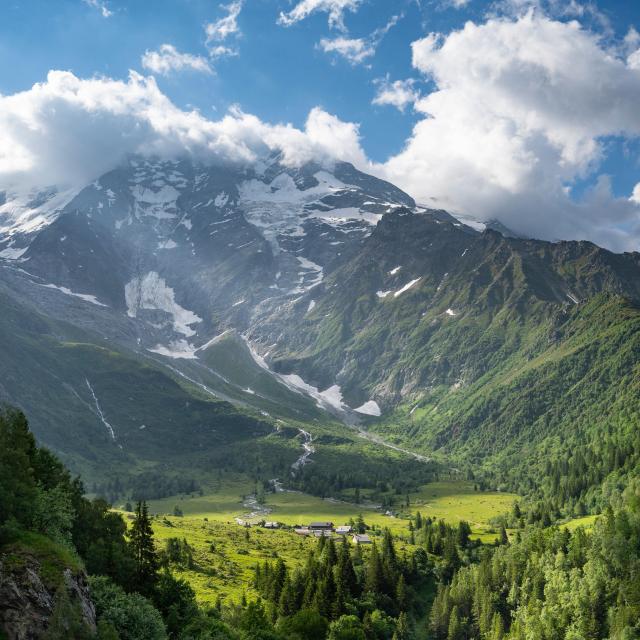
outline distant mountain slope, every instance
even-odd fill
[[[56,449],[74,468],[157,461],[218,450],[237,440],[258,438],[274,430],[275,419],[330,422],[337,407],[322,396],[310,397],[304,389],[268,370],[241,334],[252,324],[256,308],[273,308],[317,286],[341,261],[357,252],[384,213],[401,206],[414,206],[411,198],[388,183],[359,172],[342,162],[328,170],[312,162],[296,170],[281,166],[276,156],[256,168],[206,166],[189,160],[166,161],[134,157],[83,188],[65,189],[53,187],[20,193],[5,189],[0,204],[0,292],[7,312],[0,321],[0,341],[6,346],[0,366],[0,398],[25,409],[41,442]]]
[[[638,448],[640,373],[640,254],[614,254],[586,242],[551,243],[505,237],[493,231],[477,233],[439,212],[397,211],[384,217],[357,255],[330,275],[318,288],[255,324],[252,339],[277,346],[269,348],[269,365],[282,373],[296,373],[313,386],[339,385],[345,401],[352,407],[378,405],[383,418],[371,421],[369,428],[410,447],[440,452],[478,464],[492,460],[503,476],[528,478],[534,462],[541,482],[548,461],[568,458],[580,448],[614,446]],[[610,471],[594,472],[595,483],[601,482]]]
[[[435,386],[465,387],[499,367],[515,352],[528,359],[543,350],[571,309],[604,292],[640,301],[640,254],[616,255],[585,242],[550,243],[509,238],[492,231],[478,233],[440,212],[414,213],[406,209],[384,217],[359,253],[325,279],[320,287],[257,321],[252,336],[269,345],[278,340],[268,359],[277,371],[297,373],[317,387],[338,383],[351,407],[371,399],[390,408]]]
[[[32,307],[16,300],[5,287],[0,289],[0,321],[0,400],[17,405],[30,416],[34,432],[38,438],[70,462],[76,471],[82,470],[92,477],[97,470],[112,472],[162,462],[180,465],[196,456],[206,455],[223,458],[230,445],[262,438],[274,430],[273,423],[254,412],[237,411],[230,403],[218,400],[181,378],[151,359],[141,357],[73,325],[44,317]]]

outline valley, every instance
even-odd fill
[[[0,6],[0,640],[640,640],[640,2],[619,0],[177,0],[10,0]]]
[[[195,496],[181,495],[149,502],[150,513],[154,515],[153,526],[160,547],[170,538],[184,539],[193,549],[195,567],[178,569],[177,573],[192,585],[200,602],[213,605],[220,595],[227,601],[239,602],[243,592],[250,597],[256,595],[251,589],[251,576],[256,563],[272,557],[274,552],[291,566],[299,562],[300,554],[315,544],[315,539],[297,536],[292,527],[315,521],[335,522],[336,526],[355,521],[361,514],[374,540],[387,528],[409,549],[409,525],[418,510],[423,516],[457,525],[461,521],[468,521],[472,528],[471,537],[490,545],[498,539],[498,518],[510,512],[517,495],[492,492],[477,492],[471,483],[463,481],[442,481],[423,486],[414,494],[410,494],[410,507],[405,504],[388,515],[364,494],[359,505],[353,502],[353,495],[344,495],[342,500],[318,498],[298,491],[284,491],[267,494],[262,513],[249,518],[241,498],[255,488],[249,483],[236,480],[225,482],[216,493]],[[284,528],[275,531],[266,529],[259,524],[265,520],[279,523]],[[223,580],[213,568],[226,564],[233,568],[228,576],[222,568]],[[238,524],[236,518],[253,525],[248,529]],[[175,517],[176,506],[183,515]]]
[[[611,570],[601,545],[633,535],[635,523],[634,483],[640,467],[638,395],[640,375],[640,253],[617,254],[583,241],[548,242],[518,237],[499,225],[468,224],[443,210],[419,206],[403,191],[344,162],[287,167],[276,154],[251,169],[213,166],[188,158],[168,161],[136,155],[74,192],[46,191],[30,203],[10,194],[1,207],[10,223],[0,235],[0,401],[23,412],[43,454],[29,445],[23,452],[38,476],[24,479],[38,499],[26,520],[7,503],[18,530],[6,520],[6,546],[17,557],[12,580],[33,560],[83,572],[54,545],[73,545],[87,570],[101,619],[125,639],[127,632],[108,603],[114,601],[131,615],[139,595],[171,639],[306,639],[316,624],[320,640],[341,624],[354,624],[369,639],[501,640],[512,618],[529,630],[528,606],[546,607],[545,591],[525,594],[514,575],[537,581]],[[582,594],[586,602],[604,601],[623,629],[628,611],[613,597],[633,579],[626,565],[610,580],[615,589]],[[362,545],[295,533],[313,521],[361,527]],[[30,558],[31,535],[49,535],[54,548]],[[2,418],[7,435],[25,427],[21,415],[8,408]],[[39,457],[54,455],[69,469],[49,476]],[[478,575],[493,561],[502,573],[497,587]],[[535,548],[546,570],[525,562]],[[551,566],[558,553],[567,554],[566,567]],[[590,606],[571,613],[582,625]],[[210,630],[184,636],[192,625]],[[59,519],[42,516],[47,504]]]

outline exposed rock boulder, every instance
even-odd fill
[[[60,631],[69,630],[69,637],[73,637],[72,627],[84,626],[89,631],[96,632],[95,608],[90,598],[86,573],[82,570],[54,566],[24,552],[12,550],[0,552],[0,630],[8,640],[36,640],[44,637],[47,630],[55,622]]]

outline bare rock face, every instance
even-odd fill
[[[36,640],[42,638],[49,627],[54,616],[58,613],[58,624],[64,629],[66,624],[71,625],[71,617],[83,623],[89,631],[96,632],[95,608],[90,598],[87,577],[83,570],[75,572],[68,568],[63,570],[61,583],[56,587],[49,586],[43,581],[41,564],[34,557],[22,556],[16,561],[16,555],[5,553],[0,558],[0,630],[8,640]],[[68,614],[69,620],[64,620]]]

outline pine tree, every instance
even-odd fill
[[[382,551],[382,555],[384,560],[389,563],[390,566],[395,569],[397,566],[397,557],[393,540],[390,530],[387,527],[384,532]]]
[[[445,640],[447,636],[450,607],[449,589],[448,585],[444,587],[440,586],[432,606],[431,613],[430,625],[435,637],[439,640]]]
[[[382,562],[375,541],[370,551],[365,574],[365,591],[377,594],[381,593],[383,590],[383,583],[384,579]]]
[[[296,611],[296,596],[289,575],[286,575],[278,603],[278,616],[288,616],[293,615]]]
[[[400,611],[406,611],[408,603],[408,598],[406,585],[404,576],[401,574],[397,582],[396,588],[395,592],[397,605]]]
[[[467,547],[470,539],[471,529],[470,525],[465,521],[461,521],[458,526],[458,544],[463,550]]]
[[[490,633],[488,637],[489,640],[502,640],[504,636],[504,627],[502,618],[499,613],[495,613],[492,620],[491,629]]]
[[[338,558],[335,543],[333,538],[328,538],[323,552],[324,560],[325,567],[333,568],[337,562]]]
[[[350,549],[348,541],[344,538],[339,551],[336,578],[337,588],[341,587],[346,598],[357,595],[357,580],[350,554]]]
[[[153,531],[148,513],[148,508],[145,501],[139,501],[136,506],[135,517],[129,535],[135,561],[135,589],[144,595],[151,595],[158,579],[159,562],[154,543]]]
[[[399,616],[397,620],[396,626],[396,630],[394,636],[399,640],[409,640],[411,636],[410,631],[407,615],[403,610]]]
[[[331,617],[334,592],[333,583],[330,573],[329,575],[318,581],[314,599],[313,606],[320,615],[327,618]]]
[[[337,582],[336,585],[335,596],[331,608],[331,616],[334,620],[338,618],[345,613],[345,593],[344,588],[341,582]]]
[[[447,635],[447,640],[461,640],[463,637],[463,628],[459,613],[458,607],[454,606],[451,611],[449,619],[449,623]]]
[[[283,560],[279,558],[275,566],[274,572],[272,576],[269,595],[269,599],[276,603],[279,602],[280,596],[287,577],[287,570]]]

